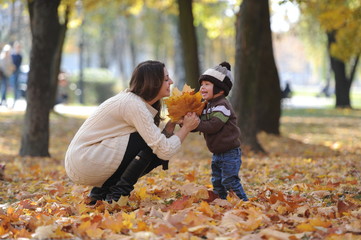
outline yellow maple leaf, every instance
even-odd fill
[[[112,208],[121,207],[127,206],[128,200],[129,197],[127,196],[122,196],[117,200],[119,201],[116,201],[112,200],[112,203],[109,204]]]
[[[86,231],[91,225],[91,223],[89,219],[86,220],[81,222],[79,226],[77,227],[77,231],[82,234],[82,233],[86,232]]]
[[[200,92],[195,93],[193,89],[189,86],[185,84],[182,91],[179,90],[175,87],[172,91],[172,96],[165,100],[165,104],[167,105],[168,111],[168,115],[172,122],[177,122],[189,112],[195,112],[199,116],[200,116],[204,107],[205,103],[206,102],[202,102],[202,97]]]
[[[195,90],[193,89],[188,85],[186,83],[183,87],[182,93],[183,91],[183,93],[186,92],[192,92]]]
[[[91,227],[86,230],[86,233],[90,238],[95,239],[101,239],[104,232],[105,231],[99,228],[97,228],[96,224],[93,224]]]
[[[79,203],[81,204],[76,205],[76,207],[79,213],[82,214],[89,212],[90,210],[89,206],[84,203]]]
[[[55,230],[54,235],[55,235],[54,238],[57,237],[55,238],[60,238],[64,239],[68,238],[72,238],[75,237],[71,234],[62,230],[60,226]]]
[[[121,221],[119,221],[111,216],[109,216],[105,217],[105,213],[103,219],[103,220],[100,225],[103,229],[109,229],[116,233],[120,233],[123,229],[124,227]]]
[[[257,208],[253,207],[250,207],[249,209],[244,212],[247,214],[248,214],[248,219],[244,222],[243,223],[241,222],[238,224],[236,225],[241,229],[242,229],[246,231],[253,231],[258,228],[262,225],[263,220],[261,212]]]
[[[135,223],[136,218],[136,214],[133,212],[132,212],[128,214],[124,212],[122,212],[122,216],[121,214],[123,220],[122,222],[123,226],[129,229],[130,228],[132,228]]]
[[[147,191],[147,188],[146,187],[142,187],[137,190],[139,191],[136,191],[137,196],[141,199],[144,199],[148,197],[148,195],[146,191]]]
[[[172,96],[178,96],[182,95],[182,92],[176,87],[174,87],[172,91]]]
[[[207,202],[203,201],[200,204],[199,208],[198,209],[205,214],[210,217],[213,217],[214,213],[211,208],[209,204]]]
[[[331,226],[332,224],[331,222],[322,220],[323,219],[317,218],[313,218],[315,219],[310,219],[309,221],[311,225],[321,227],[327,228]]]
[[[322,220],[318,218],[314,218],[316,219],[311,219],[307,222],[309,223],[302,223],[296,226],[296,229],[300,232],[308,232],[315,231],[316,229],[316,227],[322,227],[327,228],[331,226],[332,224],[331,222]]]
[[[315,230],[316,230],[314,226],[308,223],[302,223],[298,225],[297,224],[296,229],[300,232],[311,232]]]

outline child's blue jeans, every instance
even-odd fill
[[[247,196],[244,190],[239,177],[239,171],[242,163],[241,156],[241,152],[240,148],[236,148],[221,154],[213,154],[212,161],[212,177],[213,191],[221,197],[219,198],[226,199],[228,191],[232,190],[241,199],[245,201],[249,201],[248,200]]]

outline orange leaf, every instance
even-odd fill
[[[85,232],[86,232],[87,229],[91,226],[91,222],[88,220],[86,221],[81,222],[81,223],[77,229],[77,231],[81,234]]]
[[[142,221],[140,221],[140,223],[139,221],[136,229],[134,229],[132,230],[136,232],[141,231],[148,231],[149,227],[148,227],[147,223],[146,223]]]
[[[26,230],[27,229],[22,228],[22,229],[18,231],[17,229],[15,232],[15,238],[29,238],[31,237],[31,233]]]
[[[203,201],[200,203],[200,207],[198,209],[205,214],[210,217],[213,217],[214,213],[211,208],[209,204],[207,202]]]
[[[297,225],[296,229],[300,232],[308,232],[315,231],[316,229],[316,227],[320,227],[327,228],[331,226],[332,224],[331,222],[325,221],[322,220],[318,218],[314,218],[309,220],[308,223],[302,223],[298,225]]]
[[[247,213],[249,214],[248,216],[248,220],[243,224],[240,223],[240,225],[241,229],[243,229],[247,231],[252,231],[258,228],[262,223],[262,216],[259,211],[255,208],[252,207],[248,209]]]
[[[124,227],[121,221],[118,221],[118,220],[111,217],[104,217],[104,218],[100,226],[105,229],[109,229],[115,232],[116,233],[120,233]]]
[[[182,93],[176,88],[173,89],[172,96],[164,101],[167,106],[168,110],[168,115],[173,122],[177,122],[189,112],[195,112],[199,116],[200,116],[205,105],[205,102],[202,102],[202,97],[200,92],[194,93],[194,90],[189,87],[186,83],[183,88]]]
[[[0,226],[0,236],[6,233],[6,231],[3,226]]]
[[[310,224],[314,226],[327,228],[331,226],[332,224],[331,222],[320,220],[322,219],[316,218],[315,219],[311,219],[309,220]]]
[[[90,238],[95,239],[101,239],[102,235],[104,231],[104,230],[94,227],[91,228],[87,230],[86,231],[87,234]]]
[[[63,231],[62,231],[60,227],[58,227],[55,232],[56,233],[54,233],[56,237],[64,239],[68,238],[72,238],[75,237],[71,234],[67,232]]]
[[[190,172],[185,175],[185,178],[191,182],[194,182],[196,180],[195,171],[194,170]]]
[[[7,214],[10,215],[14,213],[15,211],[15,209],[10,206],[7,210]]]
[[[296,229],[300,232],[311,232],[315,230],[316,230],[314,226],[308,223],[302,223],[298,225],[297,224]]]

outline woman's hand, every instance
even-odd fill
[[[199,125],[200,121],[199,117],[194,112],[190,112],[185,115],[183,120],[183,124],[182,128],[186,128],[188,131],[192,131],[194,129]]]
[[[191,131],[197,127],[199,125],[200,121],[199,117],[194,112],[192,113],[187,113],[186,117],[185,115],[182,121],[182,125],[181,128],[174,134],[180,138],[181,142],[183,142],[186,137],[190,131]]]

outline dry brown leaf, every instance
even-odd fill
[[[209,230],[210,226],[206,225],[197,225],[199,226],[192,227],[188,229],[188,231],[196,235],[201,237],[205,235],[208,230]]]
[[[341,215],[352,210],[356,209],[357,207],[357,205],[349,201],[345,201],[339,200],[337,203],[337,207],[338,211]]]
[[[183,195],[191,196],[197,199],[208,199],[209,197],[208,189],[204,186],[198,185],[194,183],[189,183],[180,187],[180,190]]]
[[[272,229],[268,228],[266,229],[262,229],[259,234],[264,238],[267,239],[284,240],[290,240],[291,234],[287,233],[286,233]]]
[[[181,210],[187,208],[191,206],[193,202],[192,198],[188,196],[185,196],[181,198],[174,201],[167,209],[175,211],[177,210]]]

